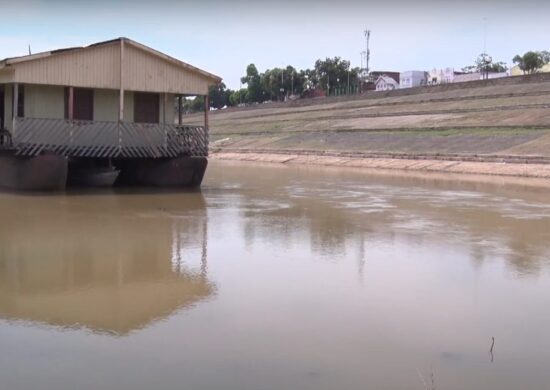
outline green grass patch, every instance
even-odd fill
[[[443,137],[462,136],[513,136],[526,135],[536,133],[541,133],[550,132],[550,129],[544,129],[522,128],[471,128],[463,129],[465,128],[443,129],[418,129],[396,130],[388,131],[384,130],[378,131],[372,131],[372,133],[400,136],[439,136]]]

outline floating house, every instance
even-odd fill
[[[127,38],[119,38],[82,47],[64,49],[0,60],[0,186],[16,189],[39,190],[60,190],[73,182],[91,185],[110,185],[114,183],[145,186],[200,186],[207,164],[208,148],[208,88],[221,82],[221,78]],[[186,125],[183,119],[182,99],[186,96],[205,96],[204,126]]]

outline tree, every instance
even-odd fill
[[[347,87],[348,73],[349,72],[350,83],[357,79],[356,69],[350,69],[350,62],[342,59],[339,57],[327,58],[324,60],[316,60],[315,67],[316,78],[319,82],[319,86],[329,94],[333,89],[345,89]]]
[[[319,87],[319,80],[317,75],[315,71],[310,69],[305,69],[307,70],[301,70],[300,73],[299,77],[303,79],[303,91],[301,92]]]
[[[217,85],[209,87],[210,107],[218,109],[231,105],[229,101],[229,98],[233,91],[226,88],[226,86],[223,82]]]
[[[246,88],[239,91],[232,91],[228,98],[229,105],[236,105],[242,103],[258,103],[273,100],[283,100],[291,94],[302,95],[309,90],[321,88],[328,92],[338,91],[338,93],[347,93],[349,80],[350,91],[357,90],[359,68],[350,68],[350,61],[342,60],[339,56],[316,61],[314,69],[307,69],[298,71],[295,67],[289,65],[284,68],[267,69],[264,73],[260,74],[254,64],[247,65],[246,76],[241,77],[241,83],[246,84]]]
[[[527,51],[523,56],[517,55],[513,58],[513,62],[518,65],[524,74],[533,74],[535,73],[546,64],[550,62],[550,53],[547,51],[537,52],[539,51]]]
[[[507,71],[507,64],[503,62],[494,62],[491,57],[485,53],[481,53],[476,59],[474,65],[469,66],[462,68],[462,71],[466,73],[476,73],[474,72],[483,73],[485,72],[490,73],[498,73]]]
[[[204,111],[205,105],[204,97],[202,96],[196,96],[194,99],[189,101],[189,111],[191,112],[195,112]]]
[[[243,88],[242,89],[235,91],[233,91],[229,97],[229,104],[232,106],[237,106],[242,103],[246,102],[247,89]]]
[[[261,102],[263,94],[262,93],[261,78],[255,65],[251,64],[247,66],[246,72],[246,76],[241,77],[241,83],[246,84],[247,86],[246,102],[252,103],[253,102]]]
[[[299,72],[293,67],[289,65],[285,69],[280,68],[268,69],[261,75],[262,101],[271,100],[284,100],[285,96],[291,95],[292,93],[297,94],[301,94],[303,90],[304,78],[301,72]]]

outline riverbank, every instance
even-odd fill
[[[303,153],[288,151],[230,151],[218,150],[211,154],[211,159],[289,164],[296,165],[312,165],[342,167],[359,168],[374,170],[395,170],[406,171],[485,175],[527,178],[550,180],[550,163],[544,163],[540,160],[519,159],[514,162],[504,160],[498,161],[497,156],[493,156],[494,161],[487,161],[478,156],[478,161],[472,161],[472,156],[461,159],[457,156],[452,159],[442,159],[435,156],[431,158],[402,158],[357,156],[334,153],[330,155],[321,152],[316,154],[311,152]]]
[[[368,94],[353,98],[310,99],[299,104],[294,102],[262,105],[245,109],[216,110],[211,117],[211,149],[217,159],[346,167],[391,171],[429,172],[489,175],[503,177],[550,179],[550,75],[539,78],[515,78],[487,83],[470,83]],[[199,115],[188,119],[202,120]]]

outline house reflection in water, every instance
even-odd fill
[[[215,288],[206,277],[206,253],[207,221],[204,201],[201,194],[187,194],[189,198],[184,210],[175,195],[162,195],[163,209],[151,209],[151,199],[146,196],[135,196],[123,205],[113,197],[68,197],[68,203],[55,202],[55,197],[35,199],[20,199],[13,202],[29,204],[5,205],[1,207],[10,222],[0,226],[0,318],[10,321],[25,321],[69,328],[86,328],[96,332],[122,336],[167,317],[176,311],[197,303],[213,295]],[[178,220],[185,214],[193,215],[183,222]]]

